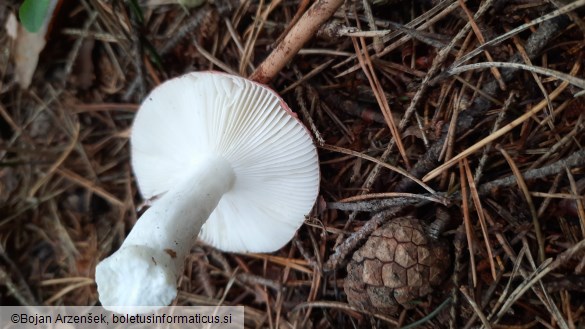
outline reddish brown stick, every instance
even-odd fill
[[[252,80],[265,84],[270,82],[278,73],[316,32],[322,24],[328,20],[343,3],[345,0],[319,0],[311,6],[272,52],[249,77]]]

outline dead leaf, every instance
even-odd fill
[[[28,32],[23,26],[19,24],[17,37],[14,51],[15,79],[23,89],[27,89],[31,85],[32,78],[37,66],[40,52],[42,51],[46,43],[45,38],[45,32],[46,30],[35,33]]]
[[[6,22],[5,27],[7,34],[11,39],[15,40],[17,36],[18,26],[18,21],[15,14],[11,12]]]
[[[43,23],[38,32],[32,33],[27,31],[19,22],[16,29],[14,25],[16,20],[14,13],[11,13],[6,25],[8,34],[15,42],[13,53],[13,58],[15,66],[15,79],[23,89],[27,89],[30,85],[39,60],[39,55],[44,48],[46,43],[45,39],[48,27],[58,2],[57,0],[52,0],[49,6],[47,14]]]

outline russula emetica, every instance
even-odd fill
[[[139,189],[144,198],[155,200],[138,220],[119,249],[96,266],[96,279],[100,301],[105,308],[114,311],[125,306],[151,306],[155,308],[170,305],[177,293],[177,281],[183,271],[184,261],[197,237],[220,250],[232,252],[269,252],[277,250],[289,242],[314,205],[319,187],[319,173],[317,153],[310,134],[278,95],[267,87],[244,78],[216,72],[194,72],[166,81],[151,92],[144,101],[136,115],[130,138],[132,165]]]

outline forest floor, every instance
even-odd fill
[[[429,328],[585,328],[585,152],[584,49],[585,28],[583,0],[449,0],[439,1],[347,0],[284,67],[265,82],[285,100],[311,132],[318,148],[321,172],[320,193],[315,207],[291,242],[277,252],[266,254],[224,253],[200,242],[194,245],[180,284],[176,305],[245,305],[247,328],[330,328],[419,326]],[[129,133],[134,115],[148,92],[165,80],[192,71],[216,70],[249,77],[289,31],[288,27],[310,8],[312,0],[286,1],[214,0],[195,8],[185,8],[168,1],[61,0],[51,19],[36,67],[17,61],[17,43],[10,21],[17,15],[20,1],[10,0],[0,3],[0,295],[0,305],[99,305],[94,276],[96,264],[117,249],[145,208],[129,162]],[[430,292],[393,313],[349,303],[344,288],[349,260],[379,226],[405,215],[415,216],[449,247],[449,262],[442,263],[446,278]],[[19,70],[32,68],[34,73],[28,85]]]

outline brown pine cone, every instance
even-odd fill
[[[355,252],[347,268],[348,275],[343,286],[350,305],[366,310],[384,313],[397,313],[399,305],[409,309],[414,307],[413,301],[431,292],[431,287],[439,285],[443,280],[451,262],[450,254],[446,245],[427,237],[419,220],[412,217],[401,217],[393,220],[374,231],[363,246]]]

